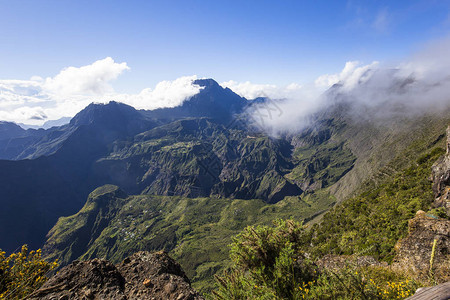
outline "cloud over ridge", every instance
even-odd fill
[[[396,106],[395,113],[413,114],[432,109],[438,109],[450,105],[450,55],[450,37],[431,44],[422,51],[404,61],[391,65],[383,65],[375,61],[366,65],[356,61],[347,61],[340,72],[333,74],[324,74],[308,83],[293,83],[282,86],[270,84],[260,84],[249,82],[238,82],[231,80],[220,83],[249,100],[259,97],[270,98],[282,113],[265,120],[266,131],[274,134],[286,131],[297,130],[304,125],[309,116],[335,100],[336,95],[348,102],[354,103],[354,107],[376,107],[380,116],[393,115],[392,107]],[[187,99],[200,92],[201,87],[194,84],[197,76],[184,76],[171,81],[162,81],[153,88],[144,88],[137,94],[116,93],[112,84],[123,72],[131,70],[125,62],[117,63],[110,56],[85,66],[65,68],[53,77],[43,78],[35,76],[28,80],[0,80],[0,120],[40,125],[46,121],[74,115],[92,102],[105,102],[116,100],[133,106],[138,109],[154,109],[164,107],[174,107],[180,105]],[[333,92],[324,93],[328,90]]]
[[[292,94],[280,101],[274,101],[280,113],[264,120],[264,129],[270,134],[275,135],[285,132],[296,131],[307,125],[311,115],[323,108],[339,101],[344,101],[351,104],[351,109],[348,113],[355,121],[368,120],[381,122],[398,117],[408,117],[420,114],[437,112],[450,107],[450,56],[450,37],[433,43],[417,54],[402,62],[392,65],[382,65],[376,61],[366,65],[356,61],[347,62],[341,72],[334,74],[324,74],[315,80],[313,86],[307,85],[297,90],[297,94]],[[264,91],[264,86],[252,85],[251,93],[258,94],[257,87]],[[248,87],[248,84],[232,83],[238,87]],[[255,110],[264,110],[264,104],[253,108]],[[305,92],[304,87],[309,87],[310,92]],[[269,88],[277,91],[277,86]]]
[[[79,67],[66,67],[55,76],[44,79],[38,76],[34,76],[29,80],[0,80],[0,120],[35,125],[41,125],[48,120],[54,120],[64,117],[71,117],[92,102],[104,103],[113,100],[119,101],[133,106],[138,109],[154,109],[162,107],[173,107],[179,105],[186,99],[198,93],[202,87],[193,84],[196,76],[181,77],[173,81],[163,81],[157,84],[154,89],[146,88],[137,94],[120,94],[115,92],[111,84],[112,81],[118,78],[120,74],[130,69],[125,62],[117,63],[110,57],[106,57],[91,64]]]

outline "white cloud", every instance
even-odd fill
[[[397,65],[383,66],[376,62],[366,65],[356,61],[347,62],[341,72],[334,74],[325,74],[316,79],[313,87],[307,85],[302,87],[297,94],[292,94],[283,101],[276,101],[271,104],[263,104],[250,111],[256,120],[269,134],[276,135],[282,132],[291,131],[297,131],[307,124],[310,116],[321,109],[338,101],[345,101],[352,104],[347,112],[355,121],[368,120],[382,124],[405,117],[413,116],[425,113],[436,113],[450,107],[450,46],[450,38],[429,45],[425,50]],[[319,94],[323,90],[329,88],[335,84],[337,84],[329,93]],[[264,116],[263,120],[257,119],[260,115]]]
[[[221,86],[229,88],[237,94],[250,100],[260,97],[266,97],[274,99],[281,99],[290,97],[293,95],[303,91],[303,86],[297,83],[292,83],[286,86],[278,87],[280,86],[269,84],[254,84],[249,81],[243,82],[237,82],[233,80],[228,81],[220,83]]]
[[[117,63],[110,57],[97,61],[90,65],[79,67],[69,67],[62,70],[59,74],[52,78],[46,78],[43,86],[44,90],[50,93],[55,93],[61,95],[84,95],[88,94],[101,95],[107,92],[111,92],[114,90],[109,83],[111,80],[115,79],[124,71],[129,69],[126,63]]]
[[[319,77],[315,80],[315,85],[318,87],[326,88],[330,87],[335,84],[343,84],[344,88],[348,90],[353,88],[359,83],[366,80],[370,77],[371,72],[377,67],[379,63],[375,61],[368,65],[359,66],[362,64],[357,61],[348,61],[345,65],[342,71],[338,74],[331,74],[333,75],[326,74]]]
[[[41,125],[48,120],[54,120],[64,117],[71,117],[92,102],[108,102],[112,100],[120,101],[140,109],[153,109],[163,107],[173,107],[179,105],[186,99],[198,93],[202,87],[192,84],[197,76],[182,77],[172,81],[163,81],[157,84],[154,89],[146,88],[137,94],[117,94],[111,85],[111,81],[115,79],[124,71],[130,69],[125,62],[116,63],[112,58],[108,57],[85,66],[79,67],[69,67],[64,69],[55,76],[44,79],[38,76],[34,76],[29,80],[0,80],[0,120],[35,125]]]
[[[144,89],[138,94],[125,94],[115,95],[115,99],[133,106],[138,109],[154,109],[164,107],[174,107],[182,104],[188,98],[196,94],[202,89],[199,86],[192,83],[198,78],[195,76],[189,76],[181,77],[173,81],[162,81],[158,83],[154,89],[148,88]]]
[[[233,80],[228,81],[220,83],[221,86],[225,88],[229,88],[242,97],[244,97],[249,100],[254,99],[260,97],[273,97],[278,89],[276,85],[266,84],[254,84],[249,81],[243,82],[237,82]]]
[[[275,133],[280,131],[300,128],[310,115],[328,103],[322,92],[338,83],[336,90],[342,97],[359,105],[364,105],[377,108],[380,115],[390,115],[393,103],[402,108],[404,112],[420,112],[427,108],[437,109],[450,103],[450,37],[433,44],[407,61],[393,66],[381,67],[377,61],[366,65],[356,61],[347,62],[341,72],[334,74],[326,74],[319,77],[313,82],[304,84],[294,83],[284,86],[231,81],[220,83],[224,87],[228,87],[238,94],[248,99],[263,97],[282,100],[275,103],[282,112],[266,122],[268,131]],[[28,80],[0,80],[0,120],[11,121],[35,125],[40,125],[46,121],[74,115],[91,102],[107,102],[111,100],[117,100],[141,109],[153,109],[163,107],[173,107],[181,104],[186,99],[198,93],[202,88],[192,83],[198,78],[194,76],[181,77],[173,81],[162,81],[153,88],[146,88],[136,94],[117,94],[112,88],[111,81],[115,79],[124,71],[129,69],[126,63],[116,63],[111,58],[107,58],[79,68],[71,67],[63,70],[54,77],[45,79],[36,76]]]
[[[269,134],[275,136],[282,132],[292,130],[299,129],[305,126],[308,117],[320,107],[322,103],[322,99],[320,95],[324,90],[310,83],[306,84],[292,83],[285,86],[280,86],[268,84],[255,84],[248,81],[240,83],[232,80],[220,84],[224,87],[228,87],[236,93],[250,100],[259,97],[266,97],[272,99],[263,103],[251,106],[247,111],[250,122],[256,126],[263,129]]]

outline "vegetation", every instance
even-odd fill
[[[327,141],[318,145],[310,145],[296,148],[293,154],[295,165],[291,173],[287,174],[287,178],[299,183],[310,181],[308,188],[313,190],[332,185],[353,168],[356,158],[344,142],[338,143]]]
[[[213,284],[213,276],[232,265],[232,260],[228,259],[227,245],[232,241],[231,237],[237,234],[248,225],[267,225],[277,218],[300,220],[309,220],[334,205],[334,198],[324,189],[294,197],[287,197],[275,204],[268,204],[261,200],[243,200],[214,197],[202,198],[188,198],[177,196],[152,196],[148,195],[128,196],[113,186],[105,186],[93,192],[83,209],[75,215],[60,219],[51,231],[46,246],[51,259],[60,259],[62,263],[66,264],[75,259],[104,258],[117,262],[138,250],[155,250],[166,249],[179,262],[193,281],[195,288],[204,292],[210,290]],[[421,156],[408,168],[389,177],[387,181],[377,187],[367,186],[367,191],[344,202],[327,214],[320,224],[311,226],[311,230],[306,230],[302,235],[308,248],[302,250],[311,254],[314,259],[329,253],[342,254],[371,255],[379,259],[390,261],[393,256],[393,248],[398,239],[406,234],[408,221],[419,209],[428,210],[433,198],[430,183],[427,179],[431,165],[444,151],[440,148],[436,148]],[[229,273],[232,278],[242,276],[242,273]]]
[[[0,251],[0,299],[23,299],[44,284],[50,271],[54,270],[58,265],[57,261],[51,262],[47,262],[41,258],[41,250],[29,251],[27,245],[23,245],[20,252],[14,253],[7,257],[5,256],[5,252]]]
[[[110,185],[99,188],[92,192],[86,204],[76,215],[61,218],[51,231],[44,251],[51,254],[46,257],[51,260],[58,259],[64,265],[76,259],[105,258],[117,263],[138,250],[154,251],[164,249],[181,264],[196,289],[207,292],[214,284],[214,274],[219,273],[230,265],[227,245],[232,242],[232,237],[249,225],[270,225],[275,218],[292,219],[310,218],[324,208],[330,208],[334,200],[330,195],[324,192],[306,196],[288,197],[275,204],[268,204],[259,199],[247,200],[212,197],[206,198],[188,198],[177,196],[152,196],[148,195],[126,196],[116,187]]]
[[[394,247],[398,240],[406,235],[408,222],[418,210],[430,210],[433,199],[431,184],[428,179],[431,165],[445,152],[442,148],[437,147],[422,155],[408,167],[390,177],[380,186],[366,186],[366,192],[347,200],[324,216],[320,224],[315,224],[308,231],[300,224],[291,220],[284,221],[278,220],[274,223],[275,227],[261,226],[248,227],[232,240],[230,255],[232,264],[229,270],[216,278],[216,288],[211,296],[215,299],[403,299],[412,295],[421,284],[406,275],[387,267],[377,266],[361,267],[350,263],[344,267],[322,269],[315,266],[313,262],[327,254],[350,255],[358,256],[367,255],[390,262],[394,255]],[[439,216],[445,214],[442,210],[434,209],[429,212]]]
[[[314,280],[316,271],[312,262],[308,260],[300,249],[304,242],[304,229],[301,224],[291,220],[284,221],[279,219],[274,222],[275,227],[263,225],[255,227],[251,226],[247,227],[238,235],[234,238],[231,246],[230,257],[233,263],[230,272],[218,278],[219,289],[213,293],[217,299],[271,299],[275,298],[294,299],[302,292],[298,287],[306,287]]]
[[[404,275],[393,271],[385,267],[359,267],[350,264],[342,268],[330,269],[322,269],[317,267],[307,256],[303,251],[307,238],[304,228],[300,223],[290,220],[275,220],[274,227],[268,226],[250,226],[233,239],[230,254],[232,265],[229,271],[220,276],[216,276],[217,281],[216,288],[210,296],[215,299],[402,299],[412,295],[418,286],[418,284]]]
[[[436,148],[418,158],[416,162],[408,168],[396,174],[383,184],[377,187],[372,188],[358,196],[347,200],[324,216],[323,220],[320,224],[314,225],[310,233],[310,241],[313,245],[312,254],[316,257],[331,253],[336,254],[345,254],[372,255],[376,258],[390,262],[394,254],[393,250],[397,241],[406,235],[407,231],[408,220],[412,218],[418,210],[429,211],[433,198],[431,184],[428,179],[431,165],[445,152],[440,148]]]

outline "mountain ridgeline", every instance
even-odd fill
[[[36,248],[43,244],[47,233],[60,217],[76,213],[83,205],[89,193],[97,187],[106,184],[115,184],[130,194],[175,195],[193,198],[209,196],[244,199],[261,199],[268,203],[275,203],[287,196],[298,196],[314,182],[316,187],[324,187],[334,182],[352,168],[353,157],[342,141],[335,145],[345,161],[335,165],[332,158],[327,158],[328,140],[319,140],[325,145],[317,158],[315,151],[304,153],[314,146],[314,131],[306,135],[300,160],[290,137],[273,138],[248,126],[241,117],[251,102],[220,86],[214,80],[198,80],[194,83],[202,87],[201,91],[178,107],[143,112],[121,103],[91,104],[73,118],[69,124],[44,130],[24,130],[13,124],[1,124],[12,128],[1,132],[0,139],[3,145],[16,145],[16,147],[6,146],[1,150],[0,171],[0,187],[2,191],[0,219],[0,238],[2,250],[12,251],[25,242]],[[324,170],[333,170],[329,179]]]
[[[247,225],[269,224],[276,218],[290,218],[315,223],[336,204],[391,180],[432,149],[443,145],[446,127],[450,121],[449,109],[380,122],[369,117],[361,118],[352,114],[351,103],[337,97],[312,117],[308,126],[273,137],[252,122],[249,107],[260,104],[262,109],[273,100],[262,98],[248,101],[210,79],[204,79],[193,82],[201,87],[200,92],[176,107],[144,111],[113,101],[107,104],[90,104],[65,125],[48,129],[23,129],[12,123],[0,123],[0,242],[0,248],[9,252],[26,243],[32,248],[43,247],[46,258],[57,259],[64,265],[76,259],[103,258],[117,262],[139,250],[168,250],[180,263],[198,287],[211,286],[213,275],[229,265],[227,244]],[[335,210],[324,226],[340,223],[339,215]],[[365,116],[376,115],[377,107],[367,107]],[[319,238],[326,240],[326,230],[322,227]],[[338,233],[329,244],[339,244]],[[388,255],[397,234],[389,243]],[[421,176],[428,171],[424,166]],[[347,229],[353,232],[354,228],[349,225]],[[317,237],[311,238],[317,244]]]

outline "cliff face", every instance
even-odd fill
[[[443,281],[450,281],[450,220],[442,219],[429,215],[422,211],[418,211],[415,217],[409,221],[408,228],[408,236],[398,242],[395,248],[397,253],[393,263],[393,267],[400,269],[411,271],[415,274],[425,277],[434,274]]]
[[[444,207],[448,216],[450,216],[450,125],[447,129],[447,150],[445,156],[441,157],[432,167],[432,172],[431,179],[433,182],[433,191],[436,198],[434,204],[435,207]]]
[[[138,252],[124,260],[121,264],[115,265],[106,260],[96,259],[81,262],[76,261],[62,269],[39,289],[31,295],[29,299],[109,299],[113,300],[142,299],[199,300],[204,299],[190,286],[190,282],[178,263],[171,258],[164,252],[151,253],[147,252]]]

